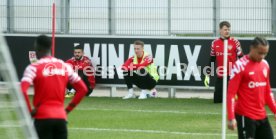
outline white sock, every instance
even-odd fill
[[[130,94],[134,94],[133,88],[129,89],[128,90],[129,95]]]
[[[69,90],[70,93],[75,93],[77,91],[74,89]]]

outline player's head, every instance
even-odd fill
[[[51,50],[52,44],[52,42],[50,38],[45,35],[41,35],[37,37],[34,44],[34,47],[37,54],[37,57],[40,58],[44,56],[49,55]]]
[[[259,37],[255,37],[253,41],[251,43],[249,55],[250,59],[254,61],[259,62],[263,60],[268,53],[269,49],[269,44],[267,40],[263,38]]]
[[[219,26],[220,32],[220,36],[223,38],[229,38],[230,36],[230,30],[231,26],[229,22],[227,21],[224,21],[220,22]]]
[[[141,57],[143,56],[144,50],[144,42],[139,40],[138,40],[134,42],[134,47],[135,55],[140,58]]]
[[[83,48],[81,46],[77,46],[75,47],[74,48],[74,55],[75,59],[80,60],[83,56],[84,55]]]

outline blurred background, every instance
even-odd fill
[[[255,35],[260,35],[268,37],[275,37],[276,31],[276,4],[275,0],[185,0],[56,0],[56,34],[74,34],[97,35],[135,35],[158,36],[218,36],[217,28],[220,21],[225,20],[230,21],[232,28],[232,32],[235,36],[244,37]],[[52,0],[0,0],[0,28],[7,33],[50,33],[52,28]]]

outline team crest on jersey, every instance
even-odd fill
[[[228,49],[230,50],[234,47],[232,45],[228,45]]]
[[[266,78],[267,76],[267,69],[265,69],[267,68],[263,69],[263,73]]]

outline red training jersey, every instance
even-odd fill
[[[65,62],[71,64],[73,68],[77,73],[82,72],[84,73],[81,75],[80,75],[82,78],[82,75],[86,76],[89,83],[92,89],[93,88],[94,90],[95,86],[95,76],[94,71],[95,71],[92,64],[90,59],[86,56],[81,56],[83,57],[79,60],[75,59],[75,57],[73,57]]]
[[[270,85],[270,71],[269,66],[266,60],[262,60],[261,62],[255,62],[249,59],[248,54],[240,59],[234,64],[228,86],[227,103],[228,119],[231,120],[235,118],[234,113],[251,118],[251,119],[258,120],[265,119],[266,115],[265,107],[266,103],[274,114],[276,113],[276,107],[272,91]],[[238,98],[235,102],[235,96],[237,94]]]
[[[39,119],[67,119],[66,113],[64,108],[65,90],[68,82],[73,85],[77,92],[75,97],[74,97],[69,105],[65,110],[70,111],[81,101],[81,99],[86,95],[87,89],[84,83],[80,78],[73,70],[70,65],[65,63],[61,60],[49,56],[40,59],[37,62],[30,65],[25,69],[23,77],[21,81],[21,87],[28,106],[29,111],[32,112],[31,107],[27,93],[27,91],[30,85],[33,84],[34,88],[33,104],[36,110],[36,115],[35,113],[34,118]]]
[[[125,70],[135,70],[140,69],[146,67],[151,64],[153,63],[153,59],[151,55],[146,55],[148,56],[143,57],[145,56],[143,55],[142,57],[137,59],[138,64],[133,64],[133,62],[134,56],[133,56],[126,60],[124,64],[122,65],[122,69]],[[141,61],[143,60],[143,62]],[[143,58],[144,57],[144,60]]]
[[[217,71],[217,76],[220,77],[222,77],[223,73],[223,66],[224,48],[224,41],[222,38],[218,38],[212,42],[210,56],[215,56],[216,58],[216,64],[220,69],[218,73]],[[236,39],[232,37],[231,37],[229,38],[228,39],[228,65],[227,74],[231,73],[231,71],[228,71],[231,69],[231,65],[234,64],[237,59],[238,56],[242,56],[243,55],[242,50],[240,44],[240,42]]]

